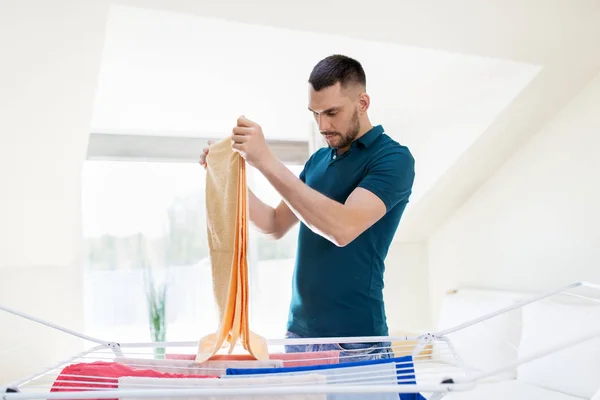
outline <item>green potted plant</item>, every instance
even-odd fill
[[[166,342],[167,324],[166,306],[167,302],[167,282],[164,278],[161,283],[156,281],[152,265],[156,263],[148,261],[153,259],[152,254],[148,252],[152,246],[147,246],[146,240],[142,234],[138,234],[138,254],[140,258],[144,282],[150,334],[152,342]],[[158,359],[164,359],[165,348],[159,347],[154,347],[154,357]]]
[[[147,302],[149,327],[152,341],[157,342],[162,342],[166,341],[167,324],[166,317],[166,307],[167,283],[158,284],[155,280],[151,268],[145,268],[144,271],[145,290]],[[164,359],[165,348],[159,347],[155,347],[154,352],[155,358]]]

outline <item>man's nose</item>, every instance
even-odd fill
[[[328,130],[329,129],[329,125],[328,120],[327,118],[321,115],[318,118],[319,131],[322,132],[324,132]]]

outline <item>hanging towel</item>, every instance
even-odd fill
[[[283,367],[306,366],[328,364],[339,364],[339,359],[340,351],[336,350],[332,350],[330,351],[304,352],[292,353],[273,353],[269,355],[269,360],[279,360],[283,361]],[[253,360],[252,355],[242,354],[217,354],[210,359],[210,361],[232,361]],[[166,354],[165,358],[169,360],[194,360],[196,356],[191,354]],[[235,368],[233,365],[229,368]],[[266,365],[262,367],[267,367]]]
[[[256,360],[268,360],[268,350],[266,340],[249,329],[248,302],[247,226],[248,222],[248,210],[245,160],[231,149],[231,139],[226,139],[212,145],[207,156],[206,197],[207,228],[209,251],[212,268],[213,290],[219,313],[219,326],[216,332],[203,337],[199,340],[196,360],[198,364],[208,360],[228,343],[230,354],[239,339],[242,345]]]
[[[309,374],[301,376],[288,376],[254,377],[224,380],[216,379],[192,379],[188,378],[178,379],[161,379],[129,377],[123,377],[118,380],[119,390],[169,389],[216,389],[233,388],[246,389],[266,388],[276,386],[301,386],[321,384],[325,384],[325,377],[317,374]],[[288,394],[275,396],[255,394],[242,394],[232,396],[188,395],[183,399],[213,400],[268,400],[272,399],[289,400],[326,400],[326,394]],[[153,400],[182,399],[182,397],[154,397]],[[147,400],[143,397],[128,397],[127,400]]]
[[[416,384],[416,378],[412,356],[406,356],[393,358],[378,359],[356,362],[351,362],[334,365],[321,365],[271,369],[267,368],[247,369],[228,369],[226,374],[222,378],[251,375],[256,376],[268,376],[274,374],[296,374],[317,373],[327,375],[329,383],[352,384],[358,383],[363,384]],[[420,393],[385,393],[351,394],[331,394],[326,398],[330,400],[398,400],[426,400]]]
[[[248,355],[249,359],[239,360],[216,360],[212,359],[199,364],[194,363],[194,357],[186,360],[182,359],[166,359],[168,360],[157,359],[118,357],[114,360],[122,364],[137,368],[151,368],[156,371],[190,375],[197,374],[219,376],[226,374],[227,368],[280,368],[284,366],[283,361],[279,360],[257,360],[253,359]]]

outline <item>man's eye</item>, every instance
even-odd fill
[[[328,112],[327,115],[330,116],[334,116],[338,113],[336,112]]]

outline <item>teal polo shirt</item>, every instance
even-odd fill
[[[292,295],[287,330],[301,336],[314,337],[382,336],[389,335],[383,298],[385,259],[412,190],[415,173],[414,168],[414,159],[408,148],[391,139],[380,125],[374,127],[360,138],[354,141],[349,150],[338,156],[332,148],[321,148],[310,157],[300,175],[300,179],[310,187],[342,204],[357,187],[369,190],[382,200],[386,208],[386,215],[346,246],[340,247],[312,231],[304,224],[300,223],[296,258],[292,284]]]

